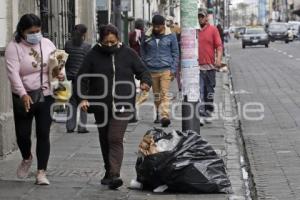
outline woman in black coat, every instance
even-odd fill
[[[133,50],[120,43],[117,28],[112,25],[107,25],[100,28],[100,40],[87,55],[78,74],[78,91],[81,102],[81,108],[85,111],[94,114],[98,128],[101,148],[106,172],[104,177],[101,181],[102,185],[107,185],[112,189],[116,189],[124,183],[120,177],[120,173],[123,156],[123,139],[125,131],[127,127],[128,121],[133,115],[135,103],[135,89],[134,76],[141,81],[140,89],[148,91],[152,83],[150,74],[141,60]]]

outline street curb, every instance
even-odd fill
[[[229,166],[233,166],[237,164],[238,164],[238,168],[233,171],[228,171],[229,179],[231,179],[231,175],[235,176],[234,175],[234,171],[235,173],[238,171],[240,180],[238,181],[234,179],[233,178],[234,181],[231,180],[231,182],[233,190],[233,194],[229,196],[228,200],[246,200],[246,191],[244,186],[244,182],[242,174],[242,165],[240,162],[241,153],[237,136],[236,132],[235,123],[233,119],[233,113],[230,92],[230,88],[228,82],[229,82],[228,73],[222,73],[223,90],[221,91],[223,92],[224,110],[221,112],[224,112],[224,120],[223,120],[225,131],[225,146],[227,154],[226,165]],[[238,151],[238,155],[236,155],[236,151]]]
[[[249,158],[243,133],[243,126],[240,117],[237,117],[237,119],[235,119],[235,123],[237,140],[239,145],[240,151],[243,156],[243,161],[241,158],[241,164],[248,174],[248,178],[245,182],[245,186],[247,186],[249,190],[249,194],[247,194],[247,199],[257,200],[257,189],[256,191],[254,176],[251,169],[250,160]],[[231,99],[232,99],[232,111],[235,114],[239,113],[238,102],[238,95],[234,93],[234,89],[233,78],[230,68],[229,67],[228,77],[228,81]],[[228,63],[230,62],[229,60]]]

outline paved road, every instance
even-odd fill
[[[243,50],[240,43],[236,41],[230,44],[231,63],[234,88],[238,103],[243,106],[252,102],[260,103],[264,108],[264,119],[256,121],[250,120],[243,116],[240,117],[242,125],[242,133],[246,144],[246,148],[249,158],[256,186],[257,194],[258,199],[287,200],[291,200],[300,199],[300,97],[300,43],[298,42],[287,44],[280,42],[271,43],[270,48],[258,47],[248,47]],[[258,118],[262,116],[260,112],[249,114],[249,116]],[[251,108],[259,108],[257,104]]]
[[[198,195],[176,194],[155,194],[149,191],[133,191],[128,189],[129,184],[131,179],[135,178],[135,167],[137,147],[142,137],[146,131],[154,126],[151,109],[152,108],[148,107],[141,110],[141,121],[136,125],[130,125],[127,130],[125,145],[125,155],[122,170],[122,174],[125,184],[120,190],[112,191],[105,187],[100,185],[100,180],[104,172],[97,134],[94,128],[90,134],[83,135],[73,134],[66,134],[64,126],[57,124],[52,128],[52,145],[51,158],[49,162],[49,178],[52,184],[48,187],[40,187],[33,185],[34,175],[25,181],[16,179],[15,171],[17,165],[20,161],[19,151],[9,156],[4,160],[0,162],[0,200],[14,200],[18,199],[27,200],[65,200],[91,200],[95,199],[100,200],[196,200],[223,200],[227,199],[234,200],[245,200],[244,183],[241,176],[241,171],[239,161],[240,157],[238,145],[235,136],[235,129],[230,121],[217,120],[212,124],[201,129],[201,133],[213,146],[226,162],[234,193],[230,195],[220,194],[204,194]],[[216,100],[226,106],[226,112],[230,115],[231,113],[228,87],[224,87],[228,82],[227,75],[219,74],[218,79],[217,96]],[[181,129],[181,121],[172,120],[172,126],[167,130],[176,129]],[[176,108],[176,112],[180,118],[181,110]],[[172,106],[178,101],[174,100]],[[35,167],[31,169],[34,171]]]

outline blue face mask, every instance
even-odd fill
[[[26,41],[31,44],[38,44],[41,40],[43,36],[42,36],[41,32],[37,32],[39,33],[29,34],[27,34],[26,37]]]

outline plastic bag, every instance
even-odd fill
[[[48,65],[49,67],[49,80],[51,88],[52,91],[55,99],[59,102],[67,102],[70,98],[72,95],[72,85],[71,81],[68,81],[66,76],[65,67],[66,62],[68,58],[68,54],[63,50],[57,49],[50,54]],[[65,77],[65,81],[60,81],[59,82],[58,77],[61,72],[63,73]]]
[[[51,87],[53,91],[54,98],[59,102],[66,102],[71,98],[72,94],[72,82],[65,79],[65,81],[52,81],[51,83]]]
[[[176,131],[181,138],[175,148],[170,151],[167,151],[147,156],[140,155],[137,160],[136,166],[137,180],[144,185],[144,187],[152,190],[162,185],[167,185],[169,190],[171,191],[187,193],[231,193],[231,185],[226,173],[225,165],[223,161],[209,144],[198,133],[191,131],[184,132]],[[169,134],[164,133],[159,129],[154,129],[149,132],[155,136],[155,131],[157,131],[158,138],[166,138]]]
[[[179,142],[181,138],[176,131],[173,131],[173,132],[168,135],[170,135],[173,137],[169,138],[161,138],[161,139],[157,141],[156,146],[158,148],[156,148],[158,152],[170,151],[174,149],[177,145]]]

